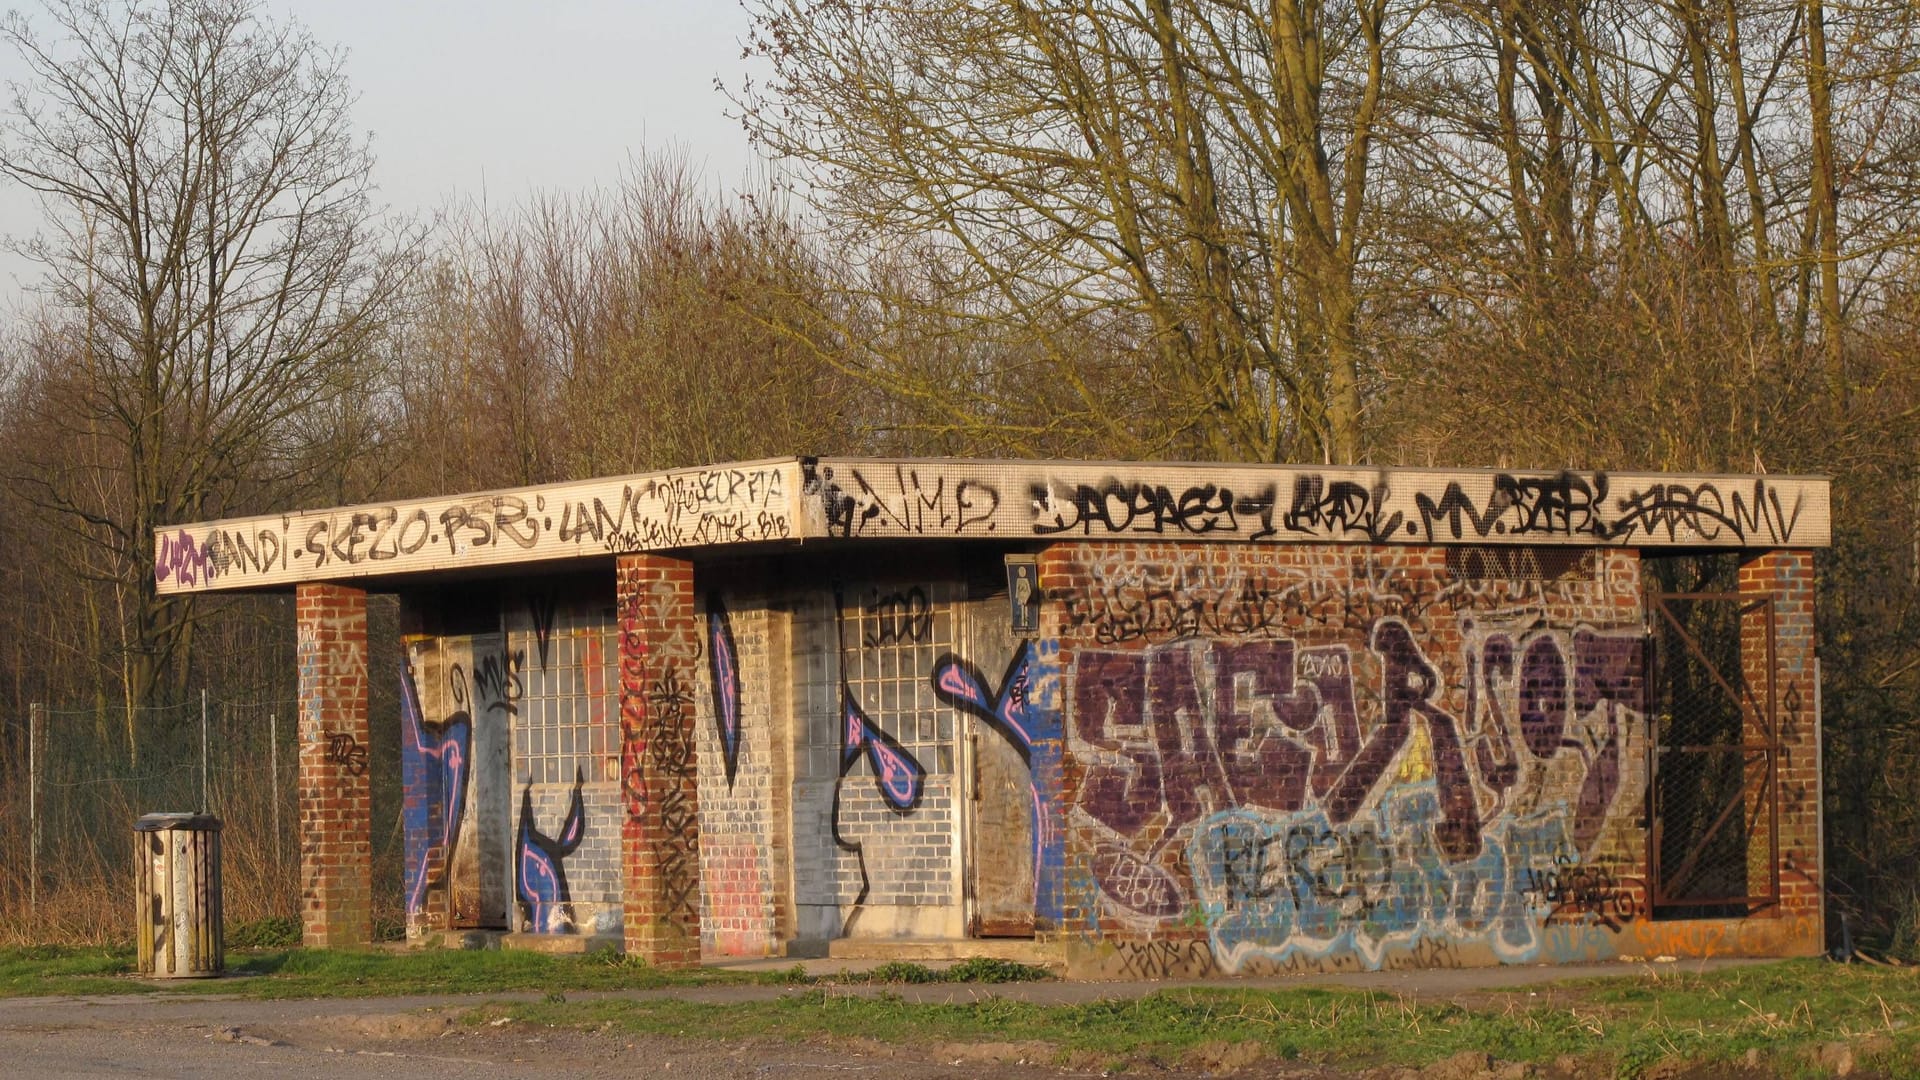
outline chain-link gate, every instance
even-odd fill
[[[1682,917],[1743,916],[1778,899],[1778,765],[1780,748],[1773,704],[1774,624],[1771,600],[1731,593],[1659,593],[1655,598],[1653,709],[1655,720],[1651,751],[1651,899],[1654,913]]]

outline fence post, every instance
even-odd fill
[[[30,705],[29,722],[29,804],[30,836],[29,877],[30,883],[29,908],[31,916],[37,921],[38,868],[41,838],[38,809],[39,730],[41,726],[42,705],[34,702]]]
[[[271,808],[273,847],[276,876],[282,871],[282,849],[280,779],[278,765],[277,714],[269,713],[270,744]]]
[[[204,686],[201,693],[201,773],[202,787],[200,808],[203,813],[211,810],[208,795],[208,691]]]

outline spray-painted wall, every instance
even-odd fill
[[[942,566],[922,576],[840,580],[833,588],[797,592],[784,611],[793,706],[791,795],[793,936],[807,942],[843,937],[941,937],[1049,931],[1058,923],[1062,830],[1057,795],[1061,746],[1057,712],[1037,709],[1030,688],[1043,668],[1033,647],[1008,633],[1006,599]]]
[[[957,615],[950,584],[856,581],[806,594],[795,611],[796,736],[793,806],[795,835],[794,886],[802,938],[897,936],[958,937],[964,933],[959,885],[957,715],[936,697],[930,679],[935,659],[953,647]]]
[[[1043,628],[1031,641],[1008,631],[1006,597],[983,574],[932,561],[920,579],[890,571],[865,578],[796,560],[776,575],[792,585],[729,588],[721,574],[695,585],[699,609],[659,645],[626,650],[645,670],[622,667],[623,642],[666,620],[636,587],[624,609],[593,588],[500,593],[489,631],[409,636],[403,754],[410,930],[502,925],[539,933],[619,934],[633,856],[619,839],[649,775],[666,776],[681,721],[697,765],[697,821],[640,835],[652,862],[688,878],[672,895],[696,910],[705,954],[768,955],[827,938],[1034,935],[1061,942],[1076,973],[1148,976],[1594,959],[1621,955],[1800,951],[1818,939],[1817,906],[1799,882],[1818,861],[1807,809],[1813,733],[1797,720],[1810,653],[1804,558],[1762,558],[1742,584],[1779,593],[1785,777],[1784,902],[1747,920],[1654,921],[1648,887],[1648,608],[1640,555],[1632,550],[1453,549],[1374,545],[1245,546],[1071,541],[1042,552]],[[622,683],[649,726],[622,740]]]
[[[511,901],[511,823],[507,817],[511,720],[519,695],[517,674],[511,669],[500,633],[407,636],[402,667],[402,750],[405,901],[410,935],[449,929],[506,929]]]
[[[785,625],[784,613],[770,609],[765,598],[731,596],[715,588],[706,593],[699,635],[704,651],[704,692],[695,695],[700,832],[701,926],[703,952],[713,956],[762,956],[780,953],[779,926],[778,852],[786,846],[775,801],[786,752],[783,704],[787,696],[784,665],[776,663]]]
[[[620,758],[614,621],[611,601],[573,588],[502,592],[490,617],[498,632],[408,634],[402,668],[402,747],[405,890],[409,937],[468,928],[619,937],[622,905],[619,774]]]
[[[1486,573],[1442,549],[1327,546],[1198,550],[1179,544],[1056,546],[1043,559],[1068,720],[1066,917],[1070,962],[1080,971],[1151,976],[1573,959],[1614,953],[1616,933],[1644,908],[1644,627],[1637,553],[1592,552],[1545,572],[1510,554]]]
[[[525,932],[619,936],[622,918],[619,764],[616,628],[611,597],[581,597],[535,589],[509,597],[502,610],[510,657],[520,675],[521,695],[515,715],[513,745],[516,929]]]

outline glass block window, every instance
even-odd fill
[[[918,759],[930,776],[953,773],[956,713],[936,698],[930,680],[936,659],[954,648],[956,615],[952,604],[926,586],[861,585],[844,588],[839,599],[839,622],[836,634],[839,675],[870,721],[897,741]],[[831,775],[838,772],[837,756],[841,749],[838,686],[834,686],[830,703],[832,723],[807,725],[810,756],[824,766],[809,770],[816,775]]]
[[[617,628],[611,611],[587,603],[509,612],[510,654],[519,665],[524,688],[514,729],[514,769],[518,783],[571,783],[578,768],[588,783],[604,779],[605,761],[617,761],[620,753],[617,714]]]

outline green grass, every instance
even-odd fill
[[[847,983],[921,984],[938,983],[979,983],[998,984],[1052,980],[1055,976],[1046,969],[1001,959],[975,957],[956,962],[943,969],[932,969],[917,963],[902,961],[887,962],[867,971],[836,976],[833,981]]]
[[[132,948],[114,948],[47,946],[0,948],[0,995],[11,996],[46,994],[92,994],[113,993],[142,988],[126,977],[132,968],[134,956]]]
[[[491,993],[522,991],[654,989],[661,987],[791,981],[792,971],[761,975],[710,971],[664,971],[606,954],[578,957],[505,950],[423,950],[417,952],[301,949],[229,950],[226,965],[231,976],[257,976],[252,978],[153,980],[132,977],[135,957],[131,948],[39,947],[0,949],[0,996],[136,993],[163,990],[192,993],[216,993],[272,999]]]
[[[1490,1052],[1502,1060],[1547,1063],[1565,1055],[1609,1065],[1616,1075],[1630,1077],[1661,1061],[1740,1062],[1751,1049],[1782,1076],[1815,1075],[1807,1055],[1823,1042],[1848,1040],[1862,1056],[1862,1065],[1895,1076],[1920,1075],[1920,975],[1802,961],[1707,975],[1668,974],[1558,985],[1478,995],[1469,1004],[1421,1003],[1394,994],[1318,989],[1271,991],[1231,987],[1163,991],[1136,999],[1047,1007],[993,997],[955,1004],[913,1004],[894,995],[852,996],[811,989],[772,1001],[714,1006],[667,1000],[516,1004],[483,1010],[477,1018],[508,1016],[526,1023],[725,1039],[842,1037],[924,1045],[931,1042],[1040,1044],[1061,1062],[1093,1067],[1175,1066],[1205,1059],[1223,1046],[1251,1047],[1259,1057],[1353,1066],[1430,1064],[1464,1051]]]
[[[553,991],[622,990],[714,985],[786,985],[810,981],[801,966],[759,974],[713,970],[665,971],[606,952],[587,956],[559,956],[516,950],[424,950],[413,952],[378,950],[230,949],[227,958],[229,975],[265,977],[150,981],[133,977],[135,955],[130,948],[40,946],[0,950],[0,996],[137,993],[164,990],[192,993],[213,992],[272,999]],[[859,975],[837,977],[835,981],[874,983],[1007,983],[1052,978],[1045,970],[1002,960],[972,959],[938,972],[917,964],[896,962]]]

